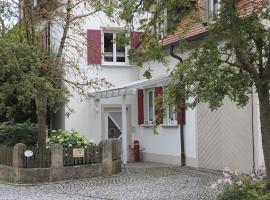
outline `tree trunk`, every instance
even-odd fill
[[[36,100],[36,106],[37,122],[37,126],[38,142],[38,146],[42,148],[46,148],[46,116],[47,110],[46,112],[47,101],[47,97],[43,95],[37,95]]]
[[[267,179],[268,183],[268,189],[270,189],[270,102],[269,97],[270,99],[269,90],[269,83],[258,86],[257,85],[257,89],[259,100],[260,112],[261,130],[262,138],[262,142],[264,157],[265,164],[266,170]]]

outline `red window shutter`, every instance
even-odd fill
[[[101,31],[99,30],[88,30],[87,33],[87,41],[88,49],[87,47],[88,64],[101,64]]]
[[[141,40],[141,37],[143,33],[141,32],[135,32],[134,31],[133,36],[131,43],[131,48],[137,48]]]
[[[181,117],[182,119],[181,111],[178,111],[177,114],[177,120],[178,124],[181,124]],[[186,113],[185,109],[182,109],[182,112],[184,112],[184,116],[183,123],[184,125],[186,122]]]
[[[161,113],[160,114],[160,110],[162,106],[162,102],[159,102],[156,106],[155,104],[155,109],[156,123],[158,124],[162,124],[163,122],[163,117]],[[155,97],[162,96],[163,92],[163,88],[161,87],[155,87]]]
[[[138,91],[138,123],[139,125],[144,124],[144,105],[143,101],[144,103],[143,96],[143,91],[144,90],[140,89]]]

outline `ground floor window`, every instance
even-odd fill
[[[176,107],[172,105],[168,105],[166,111],[166,120],[167,124],[177,124],[177,112],[175,108]]]
[[[154,120],[155,113],[154,110],[154,90],[148,90],[146,91],[147,97],[147,121],[149,122],[153,122]]]

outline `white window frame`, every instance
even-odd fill
[[[153,123],[155,120],[155,96],[154,89],[147,89],[146,92],[146,105],[147,113],[146,111],[147,115],[146,118],[148,123]],[[152,92],[153,97],[152,101],[153,109],[153,114],[152,112],[153,116],[153,120],[149,120],[150,116],[149,113],[150,115],[149,110],[150,112],[149,106],[149,102],[150,104],[149,99],[149,93]]]
[[[173,106],[174,113],[173,116],[173,120],[171,120],[169,114],[169,110],[172,105],[168,105],[166,109],[166,124],[171,125],[177,125],[177,112],[175,108],[175,106]]]
[[[103,30],[102,33],[101,41],[102,57],[102,64],[105,65],[127,65],[129,64],[128,53],[128,46],[125,46],[125,62],[117,62],[117,58],[116,51],[117,50],[116,45],[116,41],[115,43],[116,38],[116,34],[120,32],[119,31],[113,30]],[[104,38],[104,34],[106,33],[112,33],[113,35],[113,62],[109,62],[104,60],[104,44],[105,46]]]

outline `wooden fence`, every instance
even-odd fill
[[[26,161],[25,160],[26,166],[26,168],[46,168],[50,167],[51,163],[51,153],[50,149],[46,149],[34,147],[28,148],[33,152],[33,156],[29,157],[25,157]]]
[[[1,165],[5,165],[12,166],[12,161],[13,159],[12,160],[13,156],[12,158],[13,152],[13,147],[9,147],[4,145],[0,145],[0,163]]]
[[[121,145],[119,140],[115,139],[113,140],[112,141],[112,160],[121,160]]]
[[[101,163],[102,161],[102,151],[100,146],[92,146],[90,147],[81,149],[71,148],[64,148],[63,157],[64,155],[63,161],[64,159],[64,166],[70,166],[79,165],[90,164]],[[80,154],[77,153],[80,152]]]
[[[63,166],[71,166],[89,164],[102,163],[102,149],[101,145],[97,146],[93,146],[86,148],[81,149],[71,148],[63,148]],[[51,150],[42,148],[35,147],[31,147],[27,149],[30,150],[34,153],[31,157],[23,157],[25,164],[25,168],[49,168],[51,165]],[[13,147],[9,147],[4,145],[0,145],[0,165],[5,165],[12,166],[13,158]],[[120,141],[116,140],[112,140],[112,160],[121,160],[121,145],[119,145]]]

